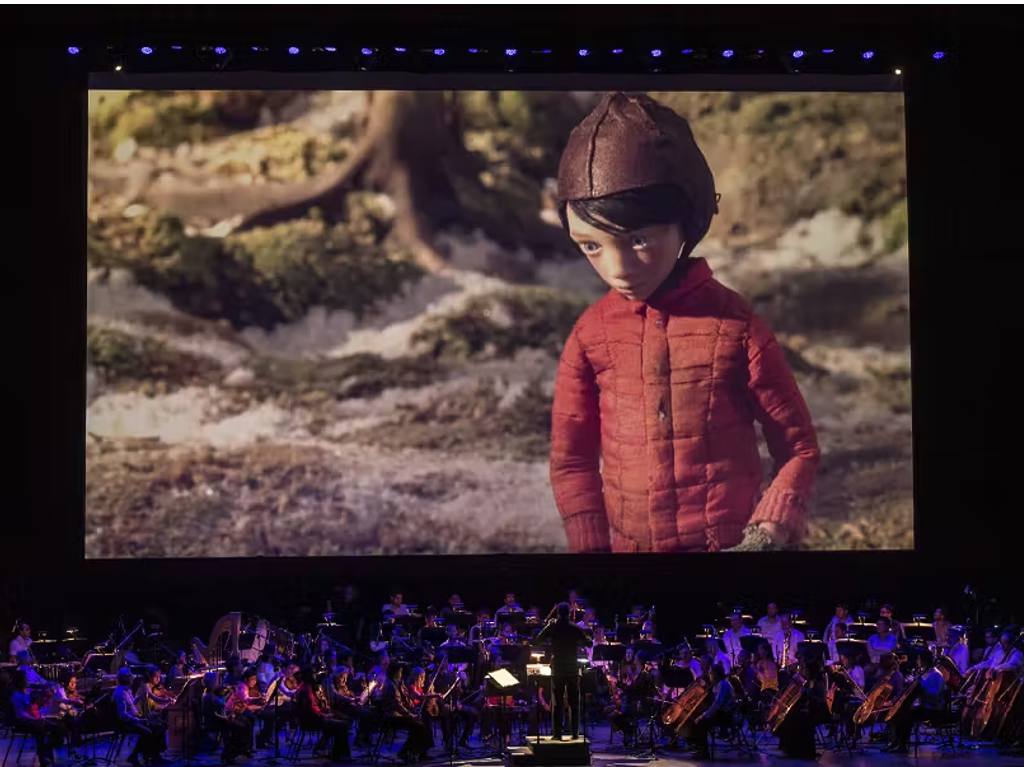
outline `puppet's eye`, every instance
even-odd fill
[[[592,254],[597,252],[601,248],[598,244],[591,241],[584,241],[578,245],[585,254]]]
[[[648,246],[649,242],[647,237],[643,235],[637,235],[633,237],[633,246],[636,248],[642,249]]]

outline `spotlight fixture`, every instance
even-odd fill
[[[360,51],[362,55],[367,56],[371,56],[374,52],[372,48],[364,47],[360,49]]]
[[[507,48],[503,51],[506,57],[512,57],[516,56],[518,52],[516,48]]]
[[[123,65],[119,63],[115,65],[114,70],[114,71],[119,72],[123,70]]]
[[[800,58],[804,57],[805,53],[803,50],[794,50],[792,53],[792,57],[796,59],[800,59]]]
[[[216,46],[214,49],[214,53],[219,56],[223,56],[227,53],[227,49],[222,46]]]
[[[902,75],[902,69],[900,68],[896,68],[894,71],[895,75],[899,76]]]
[[[474,54],[475,54],[479,52],[479,48],[469,48],[467,53]],[[437,55],[441,55],[443,54],[443,50],[442,49],[441,54]],[[435,55],[437,53],[436,49],[435,51]]]
[[[618,55],[623,53],[623,49],[621,48],[616,48],[612,49],[611,53],[615,55]]]
[[[735,55],[735,51],[731,49],[725,49],[722,53],[723,57],[728,59],[733,57]]]
[[[394,52],[397,53],[401,54],[406,52],[408,50],[404,47],[394,47]]]
[[[337,48],[334,46],[325,46],[324,49],[326,52],[333,53],[337,51]]]
[[[73,46],[68,46],[67,50],[68,54],[73,55],[78,55],[80,52],[80,48],[72,45]]]
[[[446,52],[444,48],[435,48],[432,53],[436,56],[443,56]],[[363,49],[365,54],[368,49]]]
[[[655,58],[661,57],[662,55],[662,50],[660,49],[653,49],[650,51],[650,55]]]
[[[864,60],[870,60],[874,58],[875,52],[872,50],[867,50],[861,53]]]
[[[298,55],[300,51],[299,47],[294,46],[290,46],[287,50],[287,52],[291,55]]]
[[[941,60],[945,58],[945,52],[940,50],[936,50],[932,55],[933,60]]]
[[[694,49],[690,48],[685,48],[680,52],[685,56],[689,56],[693,54],[694,53]]]
[[[582,48],[578,50],[578,55],[581,57],[586,57],[588,56],[590,52],[587,48]]]
[[[836,49],[830,48],[826,48],[821,51],[823,54],[830,55],[834,53]]]
[[[144,55],[151,55],[153,52],[153,48],[149,46],[140,46],[140,52]]]

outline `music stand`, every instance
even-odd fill
[[[824,664],[825,660],[826,647],[825,643],[819,640],[805,640],[798,643],[797,648],[797,653],[802,653],[805,660],[816,660]]]
[[[272,765],[277,764],[280,758],[279,741],[279,715],[280,697],[277,693],[282,677],[278,677],[270,682],[267,691],[265,695],[268,701],[274,700],[273,712],[274,711],[273,722],[274,752],[270,755],[260,760]]]
[[[499,645],[499,656],[502,661],[518,668],[526,665],[529,661],[531,651],[529,645]]]
[[[764,639],[763,636],[751,634],[740,636],[740,644],[742,649],[747,651],[752,656],[756,655],[757,648]]]
[[[622,644],[598,644],[593,646],[593,650],[592,657],[593,661],[605,661],[617,663],[621,663],[625,656],[626,650],[626,646]]]
[[[527,679],[538,686],[544,684],[544,680],[548,679],[549,691],[552,685],[552,671],[550,663],[528,663],[526,667]],[[536,735],[536,742],[540,744],[540,704],[535,705],[536,713],[535,719]],[[550,705],[554,706],[552,699],[553,693],[549,692]]]
[[[866,648],[867,644],[864,640],[845,639],[843,640],[837,640],[835,643],[837,654],[845,654],[855,663],[860,663],[866,653]]]
[[[520,684],[519,680],[506,669],[500,668],[485,675],[485,684],[498,691],[499,699],[498,742],[498,747],[493,756],[503,758],[506,748],[505,742],[504,701],[506,695],[510,693],[511,689],[516,687]]]

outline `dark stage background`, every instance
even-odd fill
[[[1022,65],[1015,44],[1024,28],[1018,9],[916,8],[628,8],[570,9],[488,9],[485,16],[470,9],[254,9],[165,7],[5,11],[17,49],[7,49],[8,71],[15,74],[3,200],[6,234],[1,277],[7,356],[0,394],[7,414],[0,576],[0,620],[23,616],[42,628],[77,622],[94,636],[105,633],[107,618],[159,607],[171,635],[203,634],[219,614],[231,609],[253,610],[269,616],[301,616],[304,604],[318,612],[335,584],[355,581],[368,605],[379,605],[391,585],[403,585],[409,600],[424,605],[458,589],[469,605],[498,605],[502,590],[510,587],[546,609],[554,593],[576,585],[598,605],[656,604],[663,631],[704,621],[721,601],[725,607],[743,601],[758,611],[768,596],[825,617],[837,597],[857,603],[871,596],[896,603],[901,617],[945,602],[957,620],[966,617],[960,594],[967,583],[983,598],[998,598],[1010,617],[1019,617],[1022,526],[1019,497],[1021,416],[1019,366],[1024,255],[1020,242],[1024,163],[1015,111]],[[915,551],[708,556],[532,556],[280,559],[84,562],[82,557],[85,324],[85,71],[73,69],[63,51],[69,40],[159,30],[213,39],[220,35],[282,39],[287,31],[321,27],[328,21],[349,37],[400,38],[407,29],[444,28],[447,36],[500,29],[543,30],[554,40],[647,44],[648,34],[677,25],[699,40],[717,44],[873,46],[880,50],[916,50],[912,63],[903,63],[907,93],[911,304],[916,510]],[[933,66],[927,52],[942,46],[954,54]]]

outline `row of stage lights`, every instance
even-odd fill
[[[304,51],[302,47],[295,45],[273,49],[267,46],[254,45],[233,49],[223,45],[203,46],[203,50],[225,60],[236,50],[258,55],[285,52],[290,57],[300,57],[307,52],[315,54],[337,54],[338,46],[314,46]],[[707,49],[682,48],[679,52],[682,60],[717,59],[727,62],[738,61],[739,52],[735,48]],[[782,54],[790,60],[794,70],[813,56],[820,62],[838,57],[839,53],[836,48],[824,48],[814,51],[797,48]],[[371,60],[385,53],[401,57],[410,51],[408,47],[395,46],[390,49],[364,46],[358,50],[363,60]],[[527,51],[514,47],[498,48],[505,60],[513,61],[527,53],[549,56],[554,52],[551,48],[534,49]],[[625,57],[626,51],[622,48],[615,48],[599,51],[595,49],[581,47],[575,50],[576,57],[582,60],[592,59],[600,53],[609,54],[613,57]],[[668,58],[670,51],[655,47],[640,52],[644,55],[649,56],[655,66]],[[442,47],[420,49],[423,54],[441,59],[462,52]],[[865,62],[873,62],[878,54],[877,50],[867,48],[856,50],[856,57]],[[158,49],[153,45],[140,45],[137,50],[143,57],[152,57]],[[756,53],[750,51],[748,58],[757,61],[766,59],[766,49],[756,49]],[[948,54],[945,50],[933,50],[930,54],[931,59],[938,62],[947,58]],[[69,45],[66,52],[73,57],[84,54],[84,47],[76,45]],[[183,54],[187,48],[180,44],[172,44],[166,47],[174,54]],[[486,49],[469,47],[463,51],[471,57],[486,53]],[[122,71],[125,63],[120,58],[113,66],[115,71]],[[852,56],[854,51],[849,51],[846,56]],[[901,70],[897,68],[894,73],[901,74]]]

